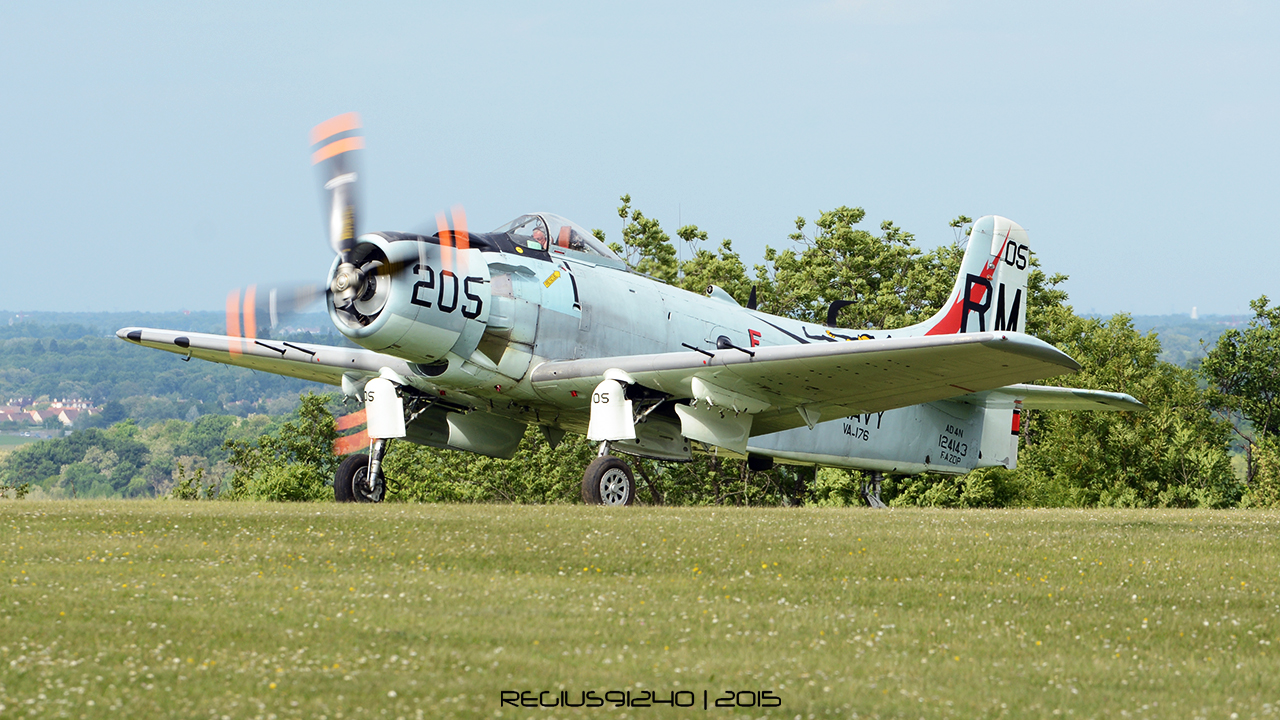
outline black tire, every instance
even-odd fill
[[[582,486],[582,498],[585,503],[594,505],[627,506],[633,503],[635,495],[635,484],[632,472],[628,464],[619,458],[612,456],[605,456],[592,461],[585,471]]]
[[[344,459],[335,473],[334,486],[335,501],[339,503],[351,502],[355,501],[352,491],[352,484],[356,470],[361,466],[367,467],[368,461],[368,456],[364,454],[354,454]]]
[[[385,496],[386,486],[384,477],[379,476],[372,490],[367,487],[365,481],[368,471],[369,458],[367,454],[353,454],[342,461],[335,475],[334,488],[336,502],[353,502],[374,503],[381,502]]]

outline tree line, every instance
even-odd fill
[[[315,385],[301,380],[204,362],[183,363],[179,356],[123,342],[114,336],[116,329],[134,324],[200,332],[225,333],[225,315],[209,312],[194,313],[36,313],[25,315],[22,322],[0,327],[0,401],[10,398],[45,399],[75,398],[90,401],[100,408],[98,415],[78,417],[75,428],[105,428],[128,417],[144,425],[171,419],[194,420],[203,415],[286,414],[296,408],[298,394]],[[345,338],[335,332],[315,336],[306,332],[292,332],[281,339],[328,344],[347,344]],[[21,430],[25,423],[0,423],[0,430]],[[328,323],[324,316],[306,317],[308,321]]]
[[[1265,296],[1252,303],[1255,315],[1247,327],[1223,331],[1195,369],[1162,360],[1159,336],[1136,330],[1130,316],[1083,317],[1070,306],[1062,274],[1045,274],[1033,257],[1028,290],[1027,332],[1064,350],[1083,365],[1081,371],[1043,383],[1130,393],[1149,406],[1148,413],[1025,411],[1018,468],[983,468],[961,476],[931,474],[887,478],[882,496],[890,505],[964,507],[1053,506],[1195,507],[1274,506],[1280,504],[1280,406],[1280,312]],[[862,208],[838,207],[810,221],[799,217],[784,249],[766,248],[762,262],[749,269],[728,239],[712,245],[706,232],[693,225],[681,226],[673,237],[624,197],[618,211],[624,230],[612,247],[639,272],[696,293],[716,284],[744,305],[753,294],[761,311],[822,323],[833,300],[852,300],[838,312],[839,326],[857,328],[896,327],[927,319],[947,300],[964,251],[970,219],[961,215],[952,222],[957,242],[926,252],[917,247],[914,236],[888,221],[868,230]],[[176,443],[168,450],[169,475],[134,476],[123,487],[195,497],[319,500],[331,498],[333,414],[341,410],[335,397],[306,395],[289,420],[255,426],[249,417],[222,426],[224,455],[174,455]],[[513,460],[502,460],[396,442],[385,460],[390,502],[578,502],[581,472],[596,450],[583,438],[569,435],[555,446],[531,427]],[[756,473],[742,461],[710,454],[682,464],[635,460],[639,500],[655,504],[860,505],[863,474],[859,472],[786,466]],[[14,487],[26,480],[55,495],[65,486],[51,480],[56,458],[34,468],[23,457],[40,453],[33,447],[16,450],[0,463],[0,481]],[[112,450],[119,459],[111,471],[97,470],[117,487],[128,473],[121,466],[157,468],[146,455]],[[103,435],[145,439],[147,431],[127,424],[103,431]],[[100,456],[68,462],[102,466]]]

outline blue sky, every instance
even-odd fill
[[[728,236],[751,265],[767,245],[785,246],[795,218],[844,204],[865,207],[871,229],[888,218],[931,247],[954,239],[946,223],[957,215],[1003,214],[1026,226],[1044,269],[1070,275],[1067,288],[1078,311],[1246,313],[1249,299],[1277,290],[1275,212],[1280,190],[1280,9],[1263,2],[867,2],[473,3],[6,3],[0,11],[0,120],[7,160],[0,186],[6,271],[0,299],[3,310],[135,310],[218,309],[232,286],[275,280],[322,279],[330,262],[307,139],[311,126],[339,112],[360,111],[366,128],[364,229],[411,229],[444,208],[462,203],[474,229],[490,229],[529,209],[550,210],[618,236],[617,197],[623,193],[669,229],[695,222],[716,241]]]

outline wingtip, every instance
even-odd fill
[[[120,339],[136,343],[141,343],[141,329],[137,328],[122,328],[116,331],[116,336]]]
[[[1024,354],[1040,358],[1045,361],[1062,367],[1068,372],[1079,372],[1083,366],[1068,354],[1053,345],[1033,336],[1023,333],[1007,333],[996,335],[992,332],[991,336],[997,342],[1010,342]]]

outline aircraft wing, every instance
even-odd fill
[[[1129,394],[1087,389],[1016,384],[997,389],[985,394],[989,397],[1007,398],[1009,402],[1021,400],[1023,409],[1040,410],[1083,410],[1148,411],[1147,406]]]
[[[410,375],[408,365],[404,360],[365,349],[347,348],[316,344],[247,339],[211,334],[131,327],[118,330],[116,336],[135,344],[218,363],[238,366],[312,381],[341,386],[344,372],[376,375],[384,366],[404,375]]]
[[[609,369],[623,370],[641,385],[681,398],[692,398],[710,391],[725,405],[724,398],[735,399],[754,416],[750,435],[770,433],[857,413],[874,412],[965,395],[1079,370],[1079,364],[1051,345],[1024,334],[1012,332],[985,332],[754,348],[754,356],[733,347],[711,353],[683,352],[544,362],[531,372],[531,382],[544,397],[590,394]]]

